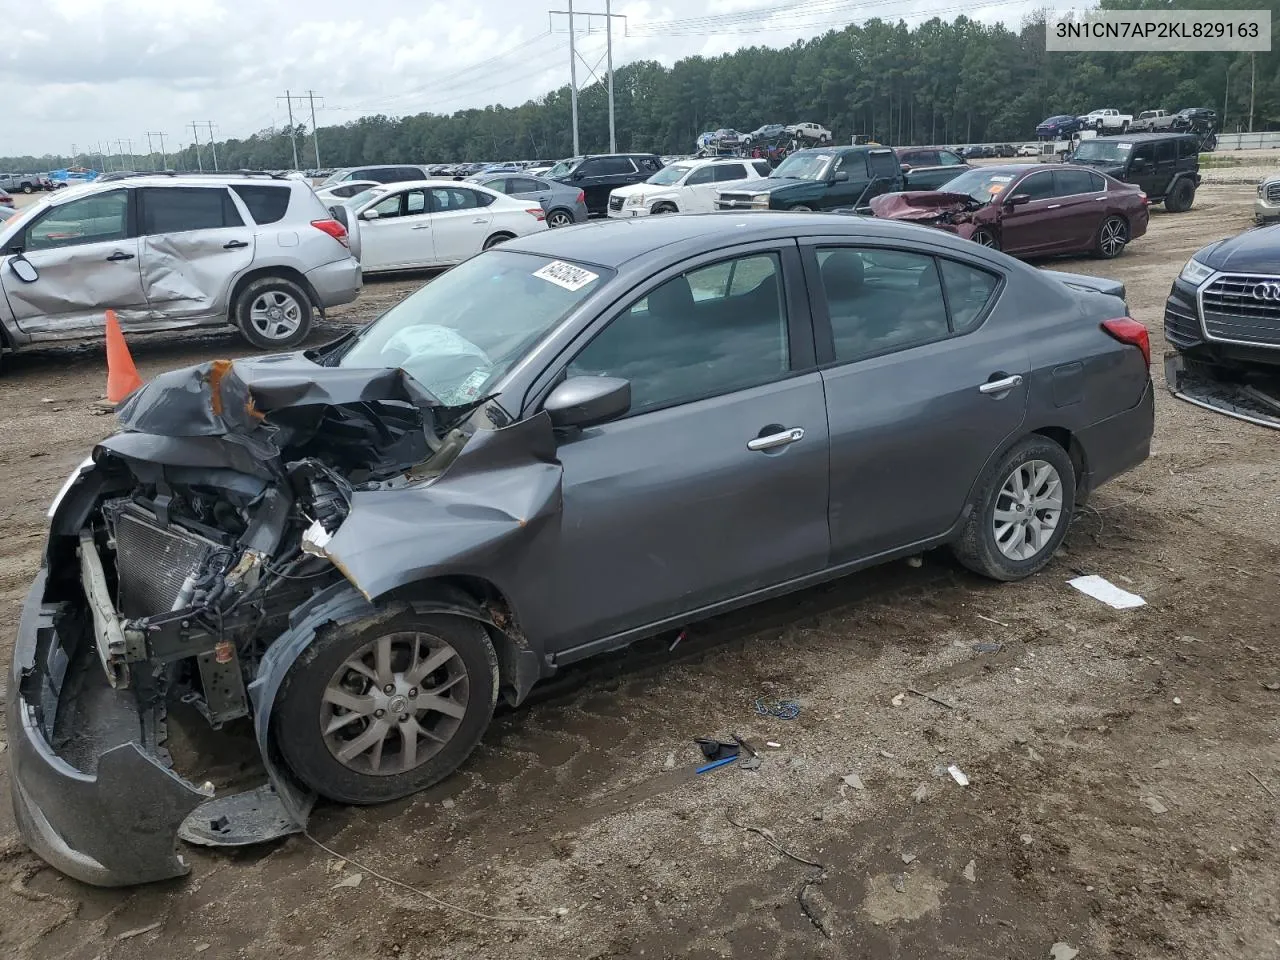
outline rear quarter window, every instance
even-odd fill
[[[255,223],[259,225],[274,223],[283,219],[288,209],[291,192],[290,187],[270,185],[258,185],[233,185],[232,189],[245,204]]]
[[[900,175],[901,167],[896,155],[890,150],[868,152],[867,157],[872,177],[895,177]]]

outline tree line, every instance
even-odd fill
[[[717,57],[688,56],[669,68],[653,61],[634,62],[615,70],[616,125],[619,150],[689,154],[701,132],[728,126],[744,132],[768,122],[818,121],[833,130],[839,143],[861,133],[892,145],[1013,141],[1033,138],[1035,125],[1049,115],[1112,107],[1133,113],[1152,108],[1212,107],[1226,131],[1280,129],[1280,17],[1272,16],[1273,53],[1046,53],[1042,14],[1018,25],[984,24],[960,15],[950,22],[935,18],[916,26],[874,19],[781,48],[750,47]],[[317,130],[325,167],[380,163],[562,158],[572,153],[570,90],[567,85],[517,106],[462,110],[448,115],[425,112],[399,117],[375,115]],[[289,128],[218,142],[215,150],[222,169],[283,169],[293,166]],[[579,93],[579,129],[584,152],[608,150],[607,95],[602,83]],[[1102,8],[1239,8],[1238,0],[1102,0]],[[6,169],[45,170],[67,165],[72,157],[0,157]],[[302,167],[314,166],[310,132],[300,126],[293,130]],[[194,171],[198,164],[194,146],[169,156],[170,168]],[[160,157],[135,157],[135,169],[155,169]],[[201,154],[207,170],[212,160],[206,143]],[[77,158],[92,167],[97,157]]]

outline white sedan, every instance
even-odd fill
[[[316,187],[315,192],[317,197],[327,205],[343,202],[370,188],[380,186],[380,181],[364,180],[356,180],[352,181],[345,181],[327,186]]]
[[[509,239],[547,229],[544,210],[538,203],[515,199],[479,185],[448,180],[435,180],[379,185],[356,195],[344,203],[359,232],[358,254],[364,273],[450,266]]]
[[[769,176],[770,167],[766,159],[712,158],[676,162],[663,168],[643,183],[619,187],[611,192],[607,212],[610,218],[630,218],[652,214],[687,212],[714,212],[716,191],[732,185]]]

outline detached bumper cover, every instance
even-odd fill
[[[101,886],[123,886],[184,875],[189,868],[175,851],[178,830],[189,813],[208,798],[207,794],[181,779],[132,741],[120,742],[119,732],[89,728],[75,735],[106,746],[90,773],[77,768],[57,753],[50,740],[63,695],[87,659],[76,641],[65,645],[56,634],[53,605],[44,603],[48,572],[42,569],[27,595],[16,640],[7,711],[12,796],[19,831],[34,851],[56,868],[79,881]],[[123,691],[95,690],[95,696],[116,698],[115,707],[129,695]],[[95,656],[87,664],[98,671],[94,681],[107,687]],[[114,714],[128,718],[127,709]]]

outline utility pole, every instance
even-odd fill
[[[610,153],[617,153],[615,121],[614,79],[612,51],[612,23],[611,0],[606,0],[605,5],[607,65],[608,83],[608,113]]]
[[[106,152],[103,145],[101,141],[98,144],[98,152],[99,158],[102,164],[102,169],[104,173],[110,169],[107,161]]]
[[[571,72],[571,101],[573,144],[573,151],[574,157],[580,155],[578,112],[578,91],[576,79],[576,63],[575,32],[573,2],[569,0],[568,5],[569,29],[569,53]]]
[[[147,132],[149,150],[151,147],[151,137],[154,136],[158,137],[160,146],[161,160],[161,170],[167,170],[167,156],[164,142],[165,134],[162,132]]]
[[[209,139],[212,155],[214,171],[218,171],[218,163],[216,153],[216,147],[214,139],[214,125],[212,121],[203,121],[207,127],[209,135]]]
[[[315,154],[315,161],[317,170],[321,168],[321,163],[318,145],[318,131],[315,112],[315,96],[313,91],[308,90],[307,96],[311,112],[313,145]]]
[[[199,172],[203,172],[202,158],[200,151],[200,146],[198,138],[198,124],[195,120],[190,125],[193,132],[193,137]]]
[[[1248,124],[1248,132],[1253,133],[1253,128],[1255,83],[1255,63],[1256,53],[1251,52],[1250,100]]]
[[[283,97],[277,97],[277,99],[285,99],[287,104],[293,159],[293,169],[297,170],[299,166],[296,138],[296,133],[293,122],[292,105],[293,99],[289,90],[287,88],[286,93]]]

